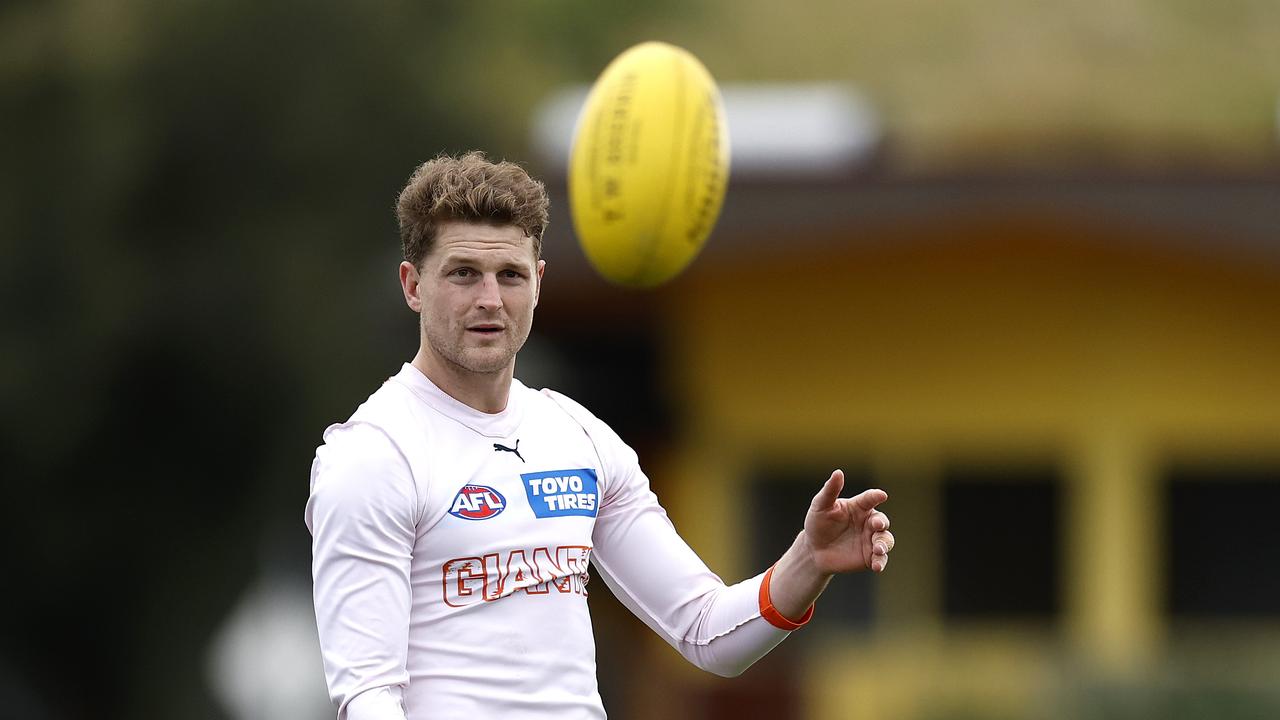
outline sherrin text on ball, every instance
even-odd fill
[[[720,212],[726,191],[729,165],[728,133],[719,90],[707,69],[688,51],[662,42],[647,42],[628,49],[609,64],[590,90],[577,124],[570,158],[568,182],[572,219],[579,242],[592,265],[604,277],[623,286],[653,287],[675,276],[691,262],[707,240]]]

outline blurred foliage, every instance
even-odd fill
[[[1209,687],[1196,683],[1189,687],[1145,688],[1116,688],[1097,690],[1068,704],[1073,709],[1061,716],[1100,720],[1142,720],[1155,717],[1173,720],[1263,720],[1280,716],[1280,695],[1229,687]]]
[[[674,13],[674,4],[321,2],[81,0],[7,3],[0,10],[0,295],[6,309],[0,358],[0,467],[5,478],[1,511],[10,591],[0,621],[0,687],[26,687],[14,711],[27,718],[221,717],[204,688],[203,654],[209,635],[246,584],[266,567],[306,576],[309,542],[302,521],[308,465],[324,425],[343,418],[417,347],[413,317],[401,308],[394,278],[399,249],[391,206],[413,165],[437,153],[477,147],[520,157],[530,106],[559,82],[590,80],[650,13]]]
[[[1227,688],[1173,688],[1127,687],[1102,690],[1095,689],[1054,702],[1047,702],[1025,712],[995,710],[985,705],[966,706],[956,705],[932,709],[920,715],[920,720],[1146,720],[1152,718],[1167,720],[1267,720],[1280,716],[1280,699],[1271,694]]]
[[[713,34],[696,24],[672,28],[670,40],[692,44],[720,81],[787,81],[821,79],[851,82],[863,88],[884,114],[894,142],[894,161],[898,168],[918,172],[1003,168],[1016,169],[1130,167],[1143,171],[1263,168],[1277,164],[1277,103],[1280,98],[1280,4],[1269,0],[1227,0],[1209,3],[1195,0],[1083,0],[1061,3],[1014,0],[904,0],[888,3],[865,0],[820,0],[786,5],[764,0],[717,0],[703,11],[718,18]]]

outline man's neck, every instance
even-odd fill
[[[420,349],[411,364],[441,390],[454,399],[478,411],[491,414],[502,412],[507,407],[513,375],[514,367],[509,367],[499,372],[488,374],[474,373],[436,356],[424,347]]]

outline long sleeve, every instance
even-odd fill
[[[624,496],[606,499],[597,520],[594,555],[599,572],[621,602],[695,666],[722,676],[737,676],[789,635],[762,617],[759,596],[763,574],[728,586],[710,570],[677,533],[637,467],[638,478],[628,481]]]
[[[764,618],[759,601],[763,574],[729,586],[714,574],[678,534],[652,491],[635,454],[608,426],[562,395],[547,393],[580,421],[596,448],[604,473],[603,495],[593,536],[593,561],[599,573],[622,603],[689,661],[702,669],[724,676],[737,676],[790,634]]]
[[[411,598],[410,571],[416,528],[416,489],[407,462],[390,439],[377,428],[359,423],[331,428],[326,434],[326,444],[318,449],[311,473],[311,492],[306,508],[306,523],[313,536],[314,603],[329,694],[337,706],[339,720],[406,720],[401,691],[408,681],[407,661]]]

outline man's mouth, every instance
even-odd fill
[[[495,335],[501,333],[503,329],[503,326],[496,324],[479,324],[477,325],[469,326],[467,331],[476,332],[485,335]]]

